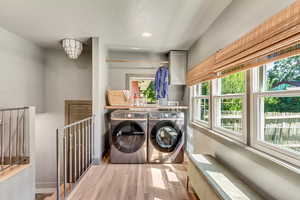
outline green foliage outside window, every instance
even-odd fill
[[[202,83],[201,84],[201,95],[209,95],[209,91],[210,87],[209,89],[209,83],[208,82],[204,82]]]
[[[232,74],[224,78],[222,78],[221,83],[221,93],[224,94],[229,94],[244,93],[245,91],[245,72],[237,72],[239,73]]]
[[[296,87],[285,82],[292,81],[296,83],[300,81],[300,56],[296,56],[288,58],[284,59],[274,62],[274,65],[270,68],[266,70],[267,76],[266,88],[268,91],[285,90],[292,87]],[[265,112],[300,112],[300,98],[293,97],[281,98],[269,97],[265,99]],[[279,83],[283,83],[279,85]]]
[[[154,103],[156,102],[156,98],[154,85],[154,81],[151,81],[149,85],[146,90],[143,91],[143,95],[147,98],[147,103]]]
[[[237,72],[239,73],[232,74],[226,77],[221,79],[221,93],[223,94],[227,94],[244,93],[245,91],[245,72]],[[242,107],[242,100],[239,98],[235,98],[237,99],[223,99],[222,110],[225,111],[241,111]]]
[[[291,81],[300,83],[300,56],[294,56],[274,62],[272,66],[266,69],[266,83],[265,87],[267,91],[285,90],[289,88],[296,87],[285,82]],[[300,112],[300,103],[299,98],[291,97],[286,98],[266,97],[265,100],[265,112]],[[228,94],[241,93],[245,92],[245,72],[241,72],[233,74],[221,79],[221,94]],[[229,104],[224,103],[224,110],[240,110],[240,99],[235,99],[236,102],[234,104],[231,99]]]
[[[300,112],[300,98],[298,97],[287,97],[283,98],[273,97],[265,97],[265,104],[264,106],[265,112],[285,112],[296,113]]]
[[[281,82],[288,81],[300,81],[300,56],[293,56],[295,57],[291,57],[274,62],[273,66],[268,69],[267,70],[267,90],[275,90],[277,89],[273,87]],[[280,88],[284,90],[285,90],[289,87],[292,87],[288,84],[286,84],[284,88]]]
[[[222,111],[241,111],[242,109],[242,100],[239,98],[235,98],[237,99],[223,99],[221,106]]]

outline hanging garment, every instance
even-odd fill
[[[159,67],[156,73],[155,82],[155,87],[156,95],[158,99],[162,99],[168,97],[168,90],[169,78],[169,74],[168,67],[164,66],[163,67]]]

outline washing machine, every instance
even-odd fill
[[[133,164],[146,163],[147,161],[147,129],[148,113],[135,111],[119,110],[111,113],[111,126],[109,139],[111,148],[110,151],[110,162],[113,163]]]
[[[184,124],[185,126],[184,119],[184,112],[159,111],[161,112],[150,112],[148,122],[148,163],[182,163],[184,159]]]

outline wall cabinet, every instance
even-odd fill
[[[186,83],[186,77],[187,59],[187,51],[183,51],[175,50],[174,51],[170,51],[169,56],[169,62],[170,80],[170,84],[173,85],[185,85]]]

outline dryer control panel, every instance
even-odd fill
[[[167,120],[184,120],[184,113],[182,112],[174,112],[168,111],[170,112],[165,111],[163,112],[153,112],[149,113],[149,119]]]

